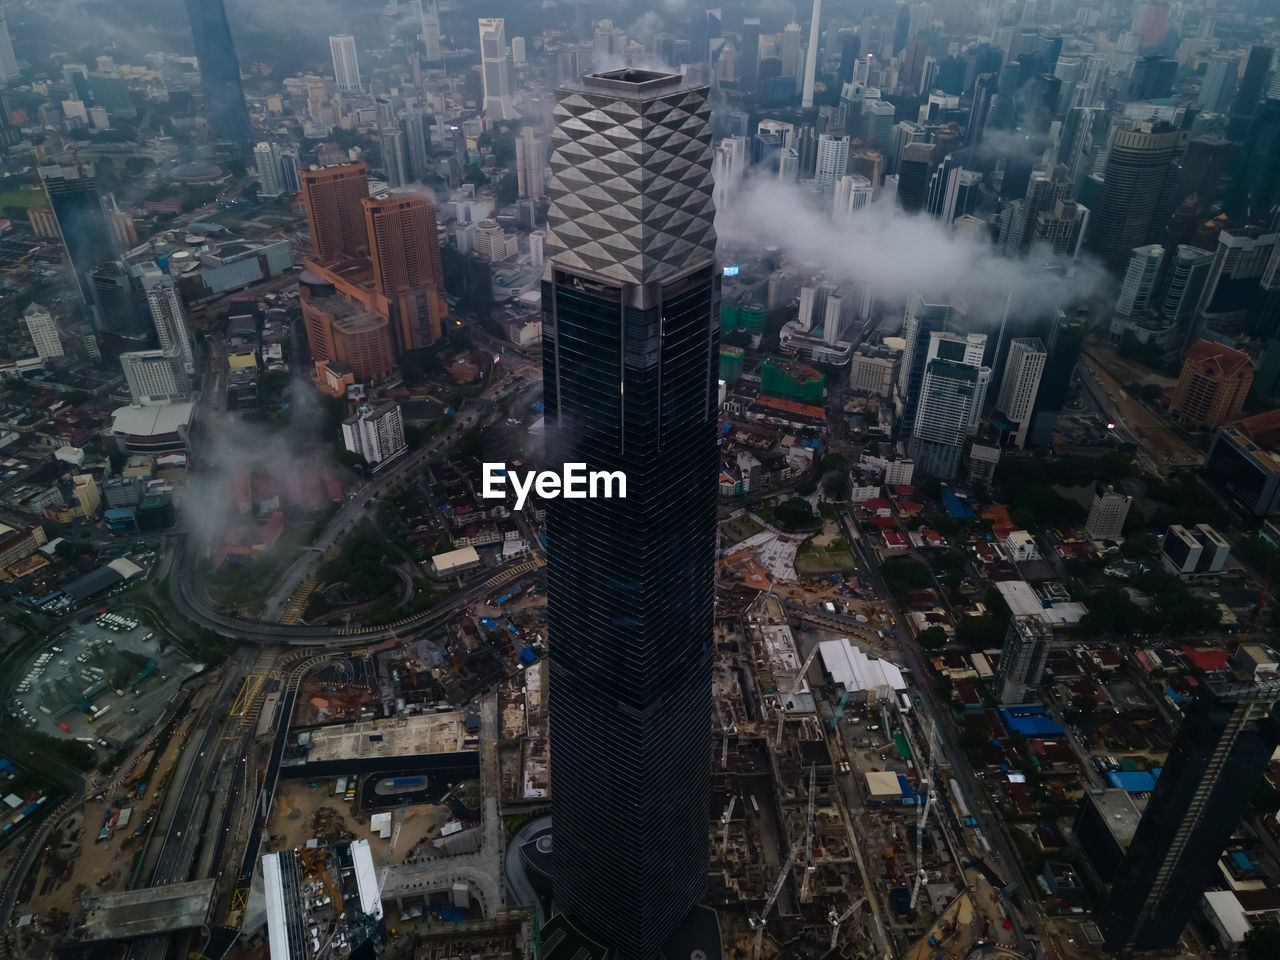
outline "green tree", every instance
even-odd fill
[[[810,529],[815,526],[816,521],[811,507],[808,501],[798,498],[791,498],[778,505],[774,513],[773,523],[782,529],[796,531]]]
[[[1242,945],[1244,955],[1247,960],[1274,960],[1280,956],[1280,925],[1274,923],[1253,927],[1245,936]]]
[[[1128,535],[1122,546],[1122,553],[1127,558],[1134,559],[1153,556],[1159,548],[1159,542],[1152,534],[1140,531]]]
[[[948,641],[947,633],[942,627],[934,626],[921,631],[916,637],[917,642],[926,650],[935,650],[940,649],[946,645]]]

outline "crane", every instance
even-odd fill
[[[811,898],[810,885],[812,876],[816,869],[813,856],[813,832],[815,809],[816,777],[816,764],[811,764],[809,772],[807,809],[804,842],[805,865],[800,896],[800,903],[809,903]]]
[[[760,912],[749,917],[750,925],[756,930],[756,937],[753,950],[753,960],[759,960],[761,954],[764,932],[768,917],[778,897],[798,853],[798,843],[792,847],[786,860],[783,865],[766,901]]]
[[[722,816],[722,832],[721,841],[722,855],[727,846],[727,839],[729,827],[737,799],[736,793],[730,797],[728,805]]]
[[[790,686],[790,690],[785,692],[779,691],[779,703],[780,707],[777,725],[775,747],[781,747],[786,704],[786,696],[792,696],[800,691],[809,668],[819,649],[819,644],[815,643],[794,678]]]
[[[837,944],[839,927],[847,920],[858,910],[861,905],[865,903],[865,898],[860,898],[853,903],[843,914],[837,914],[833,907],[829,913],[829,918],[832,928],[830,946],[829,950],[834,950]]]
[[[924,781],[928,787],[926,803],[922,806],[916,827],[916,875],[909,907],[914,910],[920,889],[925,879],[925,874],[922,864],[923,851],[922,846],[922,836],[926,821],[933,805],[937,801],[932,779]]]

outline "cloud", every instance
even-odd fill
[[[880,200],[855,213],[847,223],[834,224],[829,214],[831,200],[777,181],[748,180],[730,202],[717,212],[716,227],[722,246],[755,248],[775,243],[792,262],[810,266],[838,282],[847,282],[870,288],[875,299],[886,306],[902,306],[915,291],[952,296],[952,302],[966,304],[971,316],[999,317],[1009,294],[1028,320],[1104,292],[1110,284],[1105,271],[1092,261],[1071,265],[1067,259],[1034,254],[1025,260],[999,257],[990,244],[967,233],[947,229],[932,217],[906,215],[889,200]],[[1068,282],[1049,282],[1049,269],[1075,266]]]

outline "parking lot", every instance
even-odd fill
[[[10,696],[10,711],[22,722],[39,732],[115,745],[126,742],[139,732],[148,729],[182,681],[197,669],[170,641],[128,612],[85,618],[45,644],[16,674]]]

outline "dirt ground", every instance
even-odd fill
[[[1176,466],[1194,466],[1203,462],[1203,453],[1186,443],[1154,413],[1126,392],[1121,382],[1088,353],[1081,355],[1081,367],[1084,375],[1092,377],[1107,397],[1109,403],[1123,420],[1123,425],[1161,462]]]
[[[1153,371],[1141,363],[1121,357],[1110,343],[1091,341],[1087,350],[1124,384],[1136,382],[1142,385],[1154,384],[1163,387],[1170,387],[1176,384],[1177,378]]]
[[[386,864],[389,842],[370,831],[368,814],[357,810],[355,801],[347,802],[333,793],[336,781],[331,778],[318,781],[319,786],[312,788],[305,780],[281,780],[278,786],[270,820],[271,848],[277,850],[302,847],[316,835],[312,825],[316,813],[323,808],[333,812],[337,829],[344,830],[357,839],[368,839],[375,865]],[[404,863],[418,839],[433,837],[451,816],[444,805],[409,805],[406,811],[393,863]],[[399,808],[390,808],[393,826],[399,814]]]

